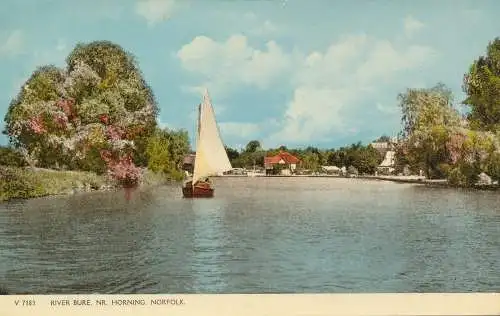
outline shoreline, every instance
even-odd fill
[[[66,171],[40,168],[24,167],[24,168],[5,166],[0,166],[0,176],[10,177],[10,181],[7,181],[0,185],[0,203],[5,202],[55,196],[70,196],[78,194],[97,192],[115,192],[124,188],[104,175],[99,175],[93,172],[79,171]],[[142,181],[137,186],[137,188],[146,188],[158,186],[176,181],[167,175],[161,174],[156,174],[146,169],[142,169]]]
[[[422,185],[430,187],[435,187],[455,189],[466,189],[482,191],[495,191],[500,190],[500,185],[496,184],[484,185],[476,185],[468,187],[450,185],[446,179],[427,179],[423,176],[374,176],[368,175],[349,177],[334,175],[259,175],[255,176],[239,175],[225,175],[220,177],[258,178],[332,178],[355,179],[378,181],[386,181],[400,183]]]
[[[20,173],[20,177],[25,181],[30,181],[34,178],[38,178],[37,188],[34,190],[31,188],[21,188],[22,194],[16,194],[10,196],[0,191],[0,203],[15,200],[21,200],[53,196],[69,196],[82,193],[103,192],[115,192],[122,189],[122,187],[111,181],[104,176],[95,174],[90,172],[74,171],[65,171],[37,168],[20,168],[0,166],[0,170],[8,170]],[[499,184],[485,185],[477,185],[469,187],[454,186],[449,184],[446,179],[428,179],[418,176],[375,176],[367,175],[351,177],[347,177],[335,175],[256,175],[252,176],[244,175],[223,175],[216,178],[332,178],[355,179],[377,181],[387,181],[397,183],[401,183],[423,185],[430,187],[435,187],[455,189],[466,189],[482,191],[495,191],[500,190]],[[155,187],[178,181],[168,178],[168,176],[155,174],[145,168],[143,171],[143,179],[137,188],[144,188]],[[53,184],[59,181],[56,185]]]

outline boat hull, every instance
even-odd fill
[[[182,191],[184,199],[185,198],[210,198],[214,196],[214,189],[211,185],[210,183],[204,182],[197,182],[193,187],[192,182],[188,182],[183,186]]]

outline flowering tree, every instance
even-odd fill
[[[36,70],[24,85],[16,98],[12,101],[5,118],[6,130],[12,144],[19,148],[30,164],[50,168],[63,166],[70,169],[79,169],[106,172],[125,185],[133,185],[140,180],[140,169],[135,165],[144,166],[146,162],[140,157],[144,155],[145,140],[155,128],[158,110],[151,90],[146,84],[132,57],[118,46],[108,42],[94,42],[89,44],[78,44],[68,58],[68,68],[64,70],[51,66],[42,67]]]

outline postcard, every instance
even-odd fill
[[[0,117],[0,294],[0,315],[131,314],[218,315],[500,315],[500,38],[499,1],[276,0],[108,0],[104,1],[6,0],[0,4]]]

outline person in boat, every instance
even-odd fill
[[[205,183],[209,184],[211,183],[209,178],[208,177],[204,177],[206,178],[203,178],[197,181],[199,183]]]

